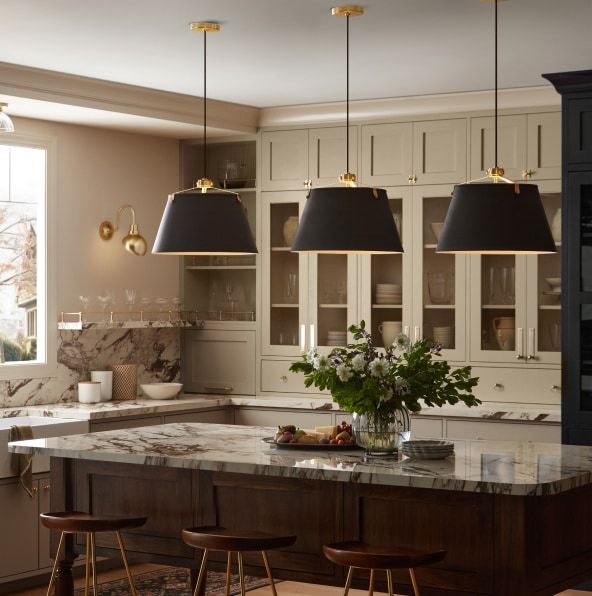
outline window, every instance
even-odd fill
[[[39,365],[46,366],[55,360],[55,348],[47,329],[48,295],[48,261],[47,257],[48,219],[48,155],[51,144],[34,142],[11,135],[0,138],[0,378],[34,377],[47,372],[39,370]],[[48,359],[50,343],[54,352]]]

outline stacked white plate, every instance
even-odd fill
[[[454,444],[451,442],[443,440],[411,440],[403,443],[402,448],[403,454],[410,458],[425,459],[443,459],[453,454],[454,452]]]
[[[401,284],[384,283],[376,284],[375,292],[376,304],[401,304],[402,298],[402,289]]]
[[[454,333],[455,329],[451,326],[444,326],[440,327],[436,326],[433,329],[433,338],[435,342],[440,344],[444,348],[451,348],[454,344]]]
[[[328,331],[327,336],[327,346],[336,347],[341,346],[345,346],[347,343],[347,331]]]

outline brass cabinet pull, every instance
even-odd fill
[[[503,391],[504,389],[504,385],[500,383],[495,383],[493,388],[494,388],[495,391]]]
[[[287,383],[288,379],[286,375],[282,375],[280,378],[280,379],[283,383]]]
[[[51,485],[49,484],[45,485],[43,485],[42,488],[44,491],[49,491],[51,487]]]
[[[311,179],[307,179],[303,181],[303,186],[304,184],[305,189],[311,189],[312,185],[312,181]]]
[[[561,386],[559,385],[552,385],[550,388],[552,392],[557,392],[561,391]]]
[[[413,174],[408,176],[408,180],[409,184],[415,184],[417,181],[417,176]]]
[[[534,170],[526,169],[527,170],[523,170],[522,175],[524,179],[529,179],[533,176],[535,172]]]

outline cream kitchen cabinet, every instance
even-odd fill
[[[470,360],[477,362],[500,362],[526,365],[541,364],[560,365],[561,345],[561,244],[559,241],[556,254],[535,256],[517,255],[470,256]],[[543,181],[538,185],[546,214],[551,223],[561,205],[560,181]]]
[[[235,424],[240,425],[275,427],[282,425],[292,424],[298,427],[312,429],[316,426],[328,426],[332,424],[333,415],[329,412],[305,412],[297,410],[284,409],[280,410],[275,409],[253,408],[240,407],[235,409]]]
[[[561,162],[561,127],[560,112],[550,112],[514,115],[503,115],[499,117],[498,154],[498,164],[504,168],[506,177],[515,180],[559,179]],[[485,177],[487,169],[495,165],[494,149],[495,131],[493,117],[477,117],[471,119],[471,179]]]
[[[297,219],[301,216],[306,200],[306,191],[262,194],[262,231],[263,235],[262,276],[262,309],[263,313],[261,346],[263,355],[296,356],[312,347],[318,347],[321,352],[328,352],[341,333],[345,334],[350,323],[356,320],[358,313],[358,263],[356,255],[313,255],[291,252],[290,247]]]
[[[361,181],[366,184],[393,186],[410,183],[417,184],[456,183],[466,181],[467,161],[466,118],[457,119],[425,121],[389,124],[365,125],[361,126]]]
[[[262,157],[261,170],[262,174],[261,189],[265,191],[290,190],[302,190],[308,181],[315,187],[339,184],[338,177],[346,171],[346,128],[342,126],[304,130],[270,131],[262,133]],[[352,173],[358,173],[357,127],[351,126],[349,133],[349,168]]]

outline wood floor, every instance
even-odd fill
[[[278,588],[278,596],[342,596],[343,590],[339,588],[294,582],[290,582],[284,581]],[[99,582],[105,582],[113,580],[125,578],[125,571],[121,569],[101,573],[99,577]],[[47,587],[43,586],[38,588],[31,588],[27,590],[13,593],[13,596],[45,596],[47,591]],[[134,575],[159,569],[162,566],[145,564],[143,565],[136,565],[132,567]],[[556,596],[590,596],[592,593],[573,590],[567,590]],[[270,592],[269,587],[265,587],[249,592],[249,596],[269,596]],[[367,591],[355,590],[353,589],[348,593],[352,596],[363,596],[367,595]],[[75,583],[75,587],[79,588],[83,587],[83,578],[78,578]],[[375,592],[376,596],[378,596],[382,593]]]

